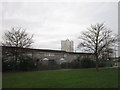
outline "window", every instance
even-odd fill
[[[45,53],[44,56],[55,56],[54,53]]]

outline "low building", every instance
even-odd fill
[[[16,59],[15,58],[13,54],[16,54],[16,52],[18,53],[19,51],[19,55],[27,55],[31,57],[33,59],[31,60],[42,62],[54,61],[58,63],[59,64],[60,64],[64,62],[70,62],[78,58],[79,57],[81,59],[85,57],[88,57],[93,59],[94,61],[94,55],[91,53],[84,53],[72,52],[68,52],[59,50],[55,50],[41,49],[24,48],[22,48],[14,47],[2,46],[2,56],[6,58],[7,58],[7,60],[11,59],[12,58]]]

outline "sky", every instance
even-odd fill
[[[76,48],[80,41],[78,38],[80,36],[81,32],[87,30],[87,28],[89,28],[91,24],[101,23],[105,23],[106,27],[112,30],[114,35],[118,33],[118,3],[116,2],[69,2],[55,2],[57,1],[49,2],[50,1],[42,2],[37,2],[33,1],[35,2],[4,2],[0,3],[1,4],[2,4],[2,12],[0,12],[2,16],[2,18],[0,18],[1,21],[2,19],[2,28],[0,28],[1,32],[0,35],[3,35],[6,31],[11,29],[13,27],[21,27],[27,30],[25,31],[27,32],[34,35],[33,39],[34,43],[33,42],[32,48],[47,49],[60,50],[61,48],[61,40],[65,40],[68,39],[73,41],[74,43],[74,50],[76,50]],[[3,38],[0,38],[0,42],[2,39]]]

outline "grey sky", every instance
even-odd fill
[[[26,31],[30,33],[30,34],[34,34],[34,42],[33,46],[34,48],[55,49],[60,49],[60,46],[61,40],[69,39],[74,41],[74,45],[75,47],[77,46],[79,42],[78,37],[80,34],[80,32],[86,30],[86,28],[90,27],[90,24],[93,24],[105,22],[105,25],[113,31],[113,33],[118,33],[118,3],[116,2],[9,2],[4,3],[6,2],[2,3],[2,16],[3,14],[2,21],[3,31],[2,31],[4,34],[4,31],[12,29],[10,28],[13,27],[19,27],[26,28]]]

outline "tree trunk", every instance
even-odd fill
[[[96,53],[96,71],[99,72],[98,60],[98,55]]]
[[[96,71],[99,72],[98,61],[96,61]]]
[[[15,60],[17,63],[18,54],[17,50],[15,48]]]

